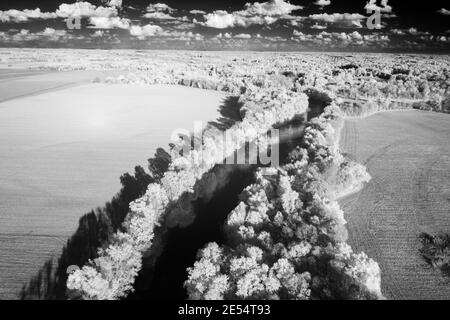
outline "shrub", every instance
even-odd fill
[[[422,233],[419,237],[423,246],[419,249],[420,253],[427,263],[431,265],[432,267],[440,269],[446,276],[450,276],[450,234],[440,234],[434,236],[426,233]]]

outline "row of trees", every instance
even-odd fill
[[[156,66],[154,61],[142,69],[139,64],[130,74],[116,78],[110,78],[107,82],[132,83],[168,83],[222,91],[240,95],[252,86],[264,89],[271,88],[280,88],[291,89],[301,92],[310,87],[325,91],[331,96],[360,101],[381,99],[395,103],[385,102],[393,108],[398,107],[400,99],[409,108],[413,107],[412,102],[423,101],[415,106],[423,109],[444,112],[449,112],[446,102],[450,96],[450,73],[447,58],[441,57],[385,56],[381,57],[369,56],[309,56],[304,59],[294,56],[286,55],[275,58],[269,55],[259,57],[238,59],[230,56],[219,58],[213,55],[202,57],[191,57],[190,61],[176,70],[165,62]]]
[[[237,94],[249,84],[264,88],[275,87],[291,87],[293,83],[296,88],[315,87],[322,90],[327,90],[342,97],[351,99],[388,97],[394,99],[426,99],[437,97],[443,100],[449,97],[450,71],[447,56],[384,55],[360,54],[361,55],[333,54],[314,55],[295,53],[276,54],[256,53],[225,54],[221,53],[178,52],[110,51],[106,53],[102,51],[90,51],[88,55],[82,51],[71,51],[69,55],[63,50],[57,53],[49,51],[29,52],[21,50],[3,57],[4,61],[28,61],[40,69],[75,70],[128,70],[131,74],[118,78],[106,80],[112,82],[153,83],[171,83],[231,92]]]
[[[169,169],[161,179],[160,183],[154,183],[150,184],[145,195],[130,204],[129,211],[121,230],[114,235],[106,248],[98,250],[98,258],[91,261],[81,269],[70,275],[67,282],[67,288],[76,296],[80,295],[83,299],[117,299],[126,296],[133,288],[134,281],[141,267],[143,254],[151,248],[155,229],[164,221],[167,208],[178,201],[184,193],[193,193],[195,183],[217,163],[223,161],[223,156],[230,156],[222,151],[234,152],[235,148],[241,148],[249,138],[253,140],[263,135],[276,124],[285,122],[306,111],[308,106],[308,97],[304,94],[285,89],[275,90],[260,90],[256,88],[252,88],[242,95],[240,100],[243,119],[227,130],[228,136],[232,137],[233,146],[223,145],[229,143],[218,136],[207,136],[201,147],[202,157],[198,157],[199,150],[193,150],[187,155],[181,155],[172,159]],[[172,221],[178,219],[181,226],[185,223],[190,212],[179,210],[176,217],[171,217]]]

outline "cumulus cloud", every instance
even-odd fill
[[[54,41],[58,41],[62,39],[62,38],[67,39],[71,38],[71,37],[67,32],[66,30],[58,30],[51,28],[47,27],[43,32],[32,34],[32,36],[36,36],[39,38],[43,37],[47,40]]]
[[[327,27],[322,25],[316,24],[313,25],[309,28],[314,29],[322,30],[327,28]]]
[[[244,15],[257,15],[276,16],[280,16],[287,15],[295,11],[303,9],[303,7],[298,5],[293,5],[283,0],[273,0],[266,2],[262,3],[256,2],[252,4],[248,2],[245,6],[245,10],[241,11]]]
[[[191,10],[190,13],[194,15],[200,14],[202,15],[206,14],[206,12],[202,10],[198,10],[194,9],[195,10]]]
[[[152,12],[165,12],[172,13],[177,11],[166,4],[162,3],[155,3],[157,4],[152,4],[148,5],[147,10],[147,12],[151,13]]]
[[[150,4],[147,8],[147,13],[143,16],[148,19],[159,20],[164,20],[168,21],[171,20],[175,20],[186,21],[188,17],[183,17],[181,18],[172,16],[171,14],[175,12],[177,10],[172,8],[166,4],[162,3],[158,3],[154,4]]]
[[[107,3],[108,6],[112,7],[116,7],[121,8],[122,6],[123,1],[121,0],[109,0]]]
[[[17,10],[13,9],[5,11],[0,11],[0,22],[25,22],[31,19],[50,19],[58,17],[55,13],[45,12],[41,12],[40,8],[37,8],[33,10],[28,9],[22,10]]]
[[[23,35],[27,35],[31,32],[27,29],[21,29],[19,33],[19,34]]]
[[[143,40],[147,38],[148,37],[152,37],[158,35],[158,34],[163,32],[163,30],[160,26],[148,24],[147,25],[141,26],[131,26],[130,31],[130,35],[131,35],[138,38],[138,39]]]
[[[335,13],[331,14],[324,13],[320,14],[313,14],[308,17],[313,20],[336,24],[343,26],[352,27],[362,27],[361,21],[367,17],[360,14],[354,13],[353,14],[347,13]]]
[[[318,1],[314,2],[315,5],[320,6],[322,7],[331,5],[331,0],[316,0]]]
[[[411,28],[407,31],[412,35],[418,35],[419,32],[418,32],[417,28]]]
[[[157,12],[149,12],[144,15],[145,18],[157,20],[175,20],[176,18],[167,13],[159,11],[155,11]]]
[[[116,28],[123,29],[129,29],[130,27],[130,20],[125,18],[115,17],[91,17],[90,20],[90,24],[91,24],[93,28],[102,29],[112,29]]]
[[[95,31],[92,35],[92,37],[96,38],[103,37],[105,33],[103,30],[99,30]]]
[[[389,31],[393,34],[398,35],[405,35],[405,32],[404,31],[400,29],[394,29],[396,28],[392,29]]]
[[[371,1],[367,2],[365,7],[363,8],[368,12],[366,13],[370,13],[376,11],[387,13],[393,12],[392,11],[392,7],[388,5],[388,0],[382,0],[381,2],[381,6],[379,6],[375,3],[377,3],[377,0],[369,0]]]
[[[370,34],[368,35],[364,35],[363,38],[365,43],[368,44],[380,44],[384,45],[390,41],[390,39],[388,35],[376,34]]]
[[[444,9],[446,8],[442,8],[437,11],[437,12],[443,15],[449,16],[450,14],[450,10]]]
[[[232,38],[232,35],[229,33],[220,33],[214,38],[221,39],[228,39]]]
[[[253,37],[249,34],[242,33],[240,34],[234,35],[234,38],[241,39],[249,39]]]
[[[293,5],[283,0],[271,0],[271,1],[260,3],[258,2],[246,4],[244,10],[236,11],[230,13],[224,10],[218,10],[204,15],[205,22],[201,23],[202,25],[213,28],[222,29],[238,26],[243,27],[247,27],[253,25],[268,25],[272,24],[280,19],[287,19],[291,18],[290,14],[294,11],[301,10],[303,6]]]
[[[114,7],[104,7],[100,6],[98,7],[88,2],[76,2],[72,4],[61,4],[56,11],[56,15],[63,18],[74,17],[110,17],[117,16],[117,9]]]
[[[48,27],[41,31],[32,33],[29,29],[22,29],[13,34],[11,32],[7,33],[3,33],[3,37],[0,32],[0,37],[3,41],[10,42],[20,42],[37,41],[35,40],[42,41],[48,41],[53,42],[57,41],[59,42],[63,41],[64,42],[70,39],[83,39],[84,37],[80,35],[75,36],[65,30],[56,30],[56,29]]]
[[[243,27],[247,27],[253,25],[270,25],[278,20],[278,18],[270,16],[245,16],[236,12],[230,13],[226,11],[222,10],[218,10],[206,15],[205,16],[206,21],[202,24],[208,27],[220,29],[228,28],[238,26]]]
[[[418,29],[413,27],[407,30],[409,34],[416,36],[417,35],[422,34],[417,30]]]
[[[318,34],[306,34],[298,30],[294,30],[293,35],[291,39],[296,42],[313,44],[319,46],[326,47],[330,47],[359,46],[385,46],[390,40],[387,35],[377,34],[371,34],[363,35],[357,31],[347,33],[343,32],[329,32],[323,31]]]
[[[206,26],[214,28],[222,29],[226,28],[233,27],[236,23],[234,15],[227,12],[228,11],[221,10],[217,10],[219,11],[214,11],[214,13],[210,13],[205,15],[206,22],[203,24]]]
[[[26,22],[31,19],[49,19],[75,17],[101,17],[108,18],[118,16],[117,7],[122,6],[122,0],[112,0],[107,3],[108,7],[99,6],[98,7],[88,2],[77,2],[70,4],[62,3],[55,12],[43,12],[38,8],[32,10],[28,9],[22,10],[17,10],[13,9],[5,11],[0,11],[0,22]]]
[[[51,36],[49,35],[54,35],[56,32],[56,30],[52,28],[47,27],[44,31],[43,34],[44,35]]]

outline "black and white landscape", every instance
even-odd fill
[[[446,1],[428,1],[419,8],[404,1],[270,0],[266,2],[228,1],[139,1],[135,0],[71,1],[15,1],[0,2],[0,299],[85,300],[209,300],[450,299],[450,7]]]

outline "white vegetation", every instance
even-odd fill
[[[327,92],[335,97],[362,102],[371,100],[385,99],[395,103],[400,101],[411,106],[411,101],[437,99],[444,100],[450,96],[450,72],[448,56],[439,56],[356,54],[328,54],[316,55],[297,53],[270,54],[266,53],[238,53],[182,52],[135,51],[102,51],[90,50],[88,55],[84,50],[52,50],[2,49],[0,53],[0,62],[7,64],[25,63],[38,68],[64,70],[122,70],[124,75],[118,78],[109,78],[108,82],[118,82],[180,84],[190,86],[224,91],[238,94],[250,84],[260,87],[280,86],[285,85],[300,89],[311,87]],[[283,76],[286,71],[289,75]]]
[[[336,198],[354,190],[370,179],[364,167],[344,159],[337,148],[338,134],[341,123],[339,108],[329,107],[321,117],[311,123],[305,136],[305,148],[296,150],[293,154],[291,163],[275,170],[277,175],[267,177],[257,174],[257,182],[247,188],[242,195],[242,202],[229,214],[225,227],[228,237],[228,246],[219,247],[216,243],[209,243],[198,255],[198,261],[188,270],[189,276],[185,284],[191,299],[364,299],[382,299],[380,271],[378,264],[363,253],[355,254],[346,242],[347,235],[344,216],[337,202]]]
[[[67,284],[68,289],[72,290],[76,290],[82,294],[84,299],[99,299],[104,300],[116,299],[122,297],[128,292],[132,290],[132,285],[141,267],[142,261],[142,253],[149,248],[152,242],[154,234],[154,229],[159,223],[169,200],[165,191],[162,187],[156,184],[151,184],[143,197],[135,201],[130,204],[130,214],[128,214],[124,223],[124,227],[127,233],[118,232],[113,239],[112,242],[106,250],[100,249],[98,258],[90,265],[86,265],[80,270],[75,271],[68,279]]]
[[[86,299],[117,299],[123,297],[133,289],[132,285],[141,267],[143,253],[151,247],[155,228],[163,218],[168,203],[177,201],[183,193],[192,192],[195,183],[217,163],[222,161],[227,155],[217,150],[229,150],[230,153],[244,145],[246,138],[255,139],[263,135],[275,124],[287,121],[307,110],[308,102],[305,94],[282,89],[278,91],[249,91],[240,98],[245,115],[243,120],[226,131],[235,143],[232,147],[223,146],[223,140],[219,136],[208,138],[202,148],[203,158],[196,156],[197,150],[193,150],[189,155],[173,159],[171,167],[161,180],[161,185],[150,185],[145,196],[130,204],[130,211],[123,226],[125,231],[117,234],[107,249],[99,251],[99,257],[82,268],[69,276],[67,286],[69,290],[76,290]],[[189,222],[189,217],[185,217],[186,212],[179,211],[177,221],[182,226]]]

